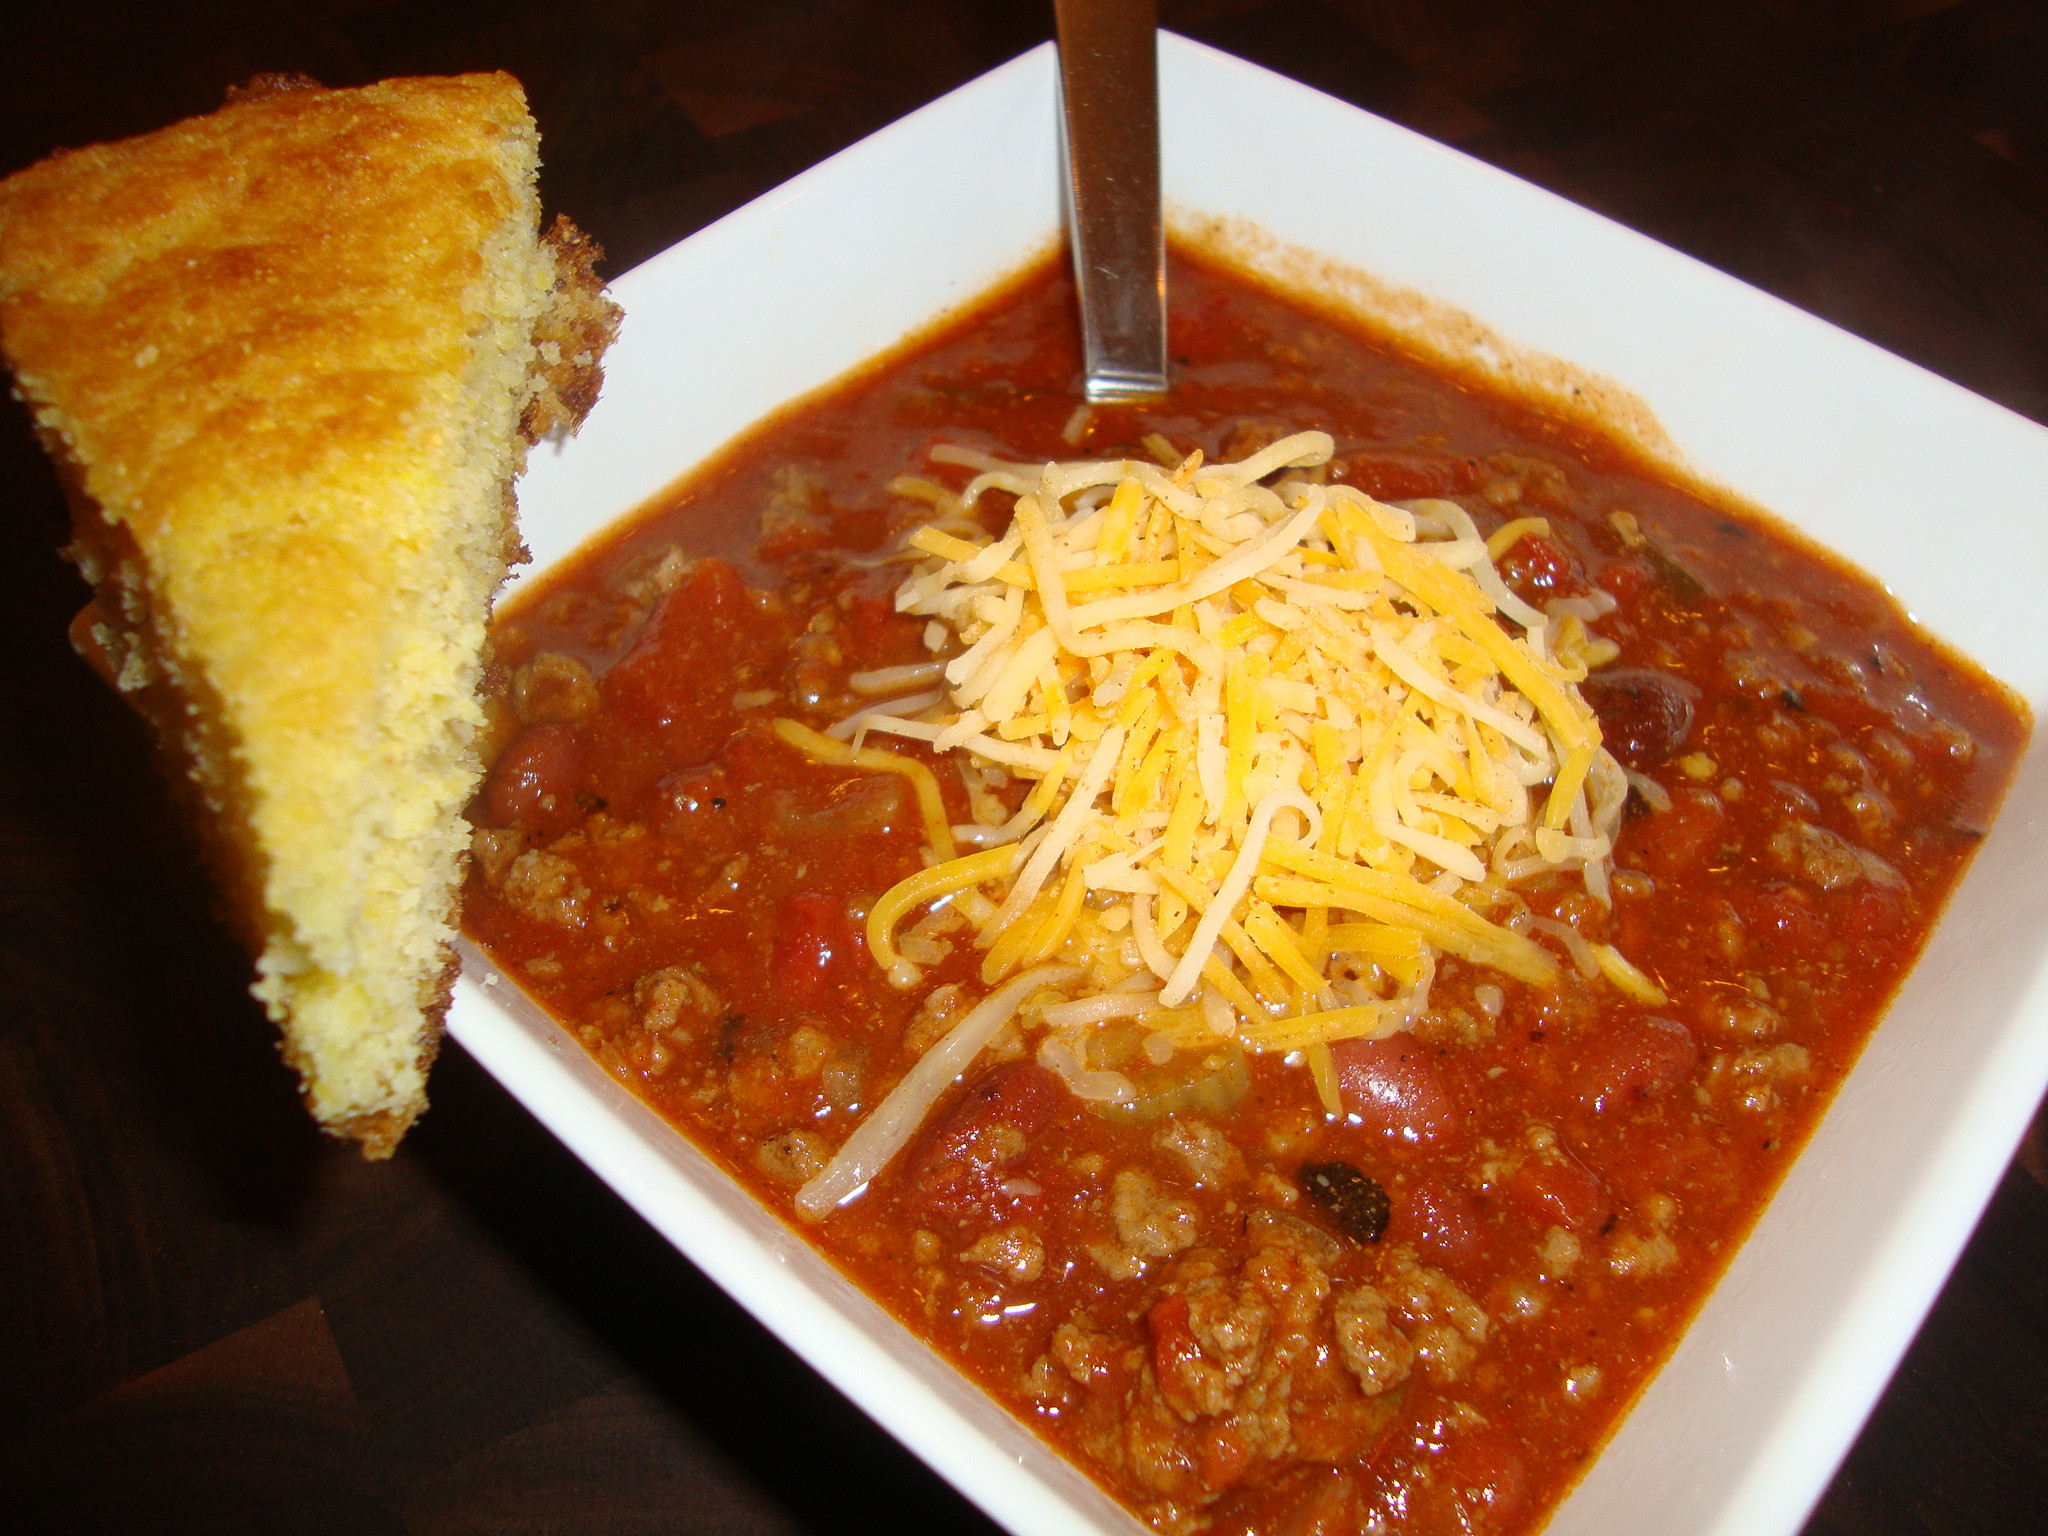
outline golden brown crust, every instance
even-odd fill
[[[568,225],[538,242],[533,129],[515,80],[487,74],[329,92],[301,79],[258,78],[219,112],[128,141],[63,154],[0,183],[0,345],[73,496],[76,558],[96,589],[91,638],[157,734],[176,783],[193,807],[237,925],[260,955],[257,992],[277,1019],[317,1120],[385,1156],[417,1115],[454,973],[451,912],[468,841],[458,813],[477,779],[475,682],[488,601],[516,544],[509,484],[524,456],[524,432],[571,429],[595,397],[599,356],[617,316],[596,289],[594,248]]]
[[[224,96],[224,104],[231,105],[258,100],[291,91],[323,89],[321,82],[308,75],[298,72],[269,72],[259,74],[242,84],[228,86]]]
[[[621,314],[606,296],[594,267],[603,250],[564,215],[558,215],[542,241],[553,253],[557,275],[548,308],[534,334],[537,356],[535,390],[522,416],[521,430],[529,444],[578,426],[596,401],[602,377],[599,361],[615,338]]]
[[[409,1129],[429,1107],[423,1095],[399,1108],[347,1115],[323,1126],[330,1134],[355,1141],[365,1161],[388,1160]],[[425,1017],[418,1041],[417,1072],[423,1082],[438,1056],[445,1031],[445,1016],[460,967],[459,960],[451,953],[441,973],[428,987],[422,1005]]]
[[[145,522],[182,503],[221,473],[225,454],[278,477],[318,472],[337,440],[367,444],[407,427],[425,375],[461,366],[464,337],[437,323],[445,309],[393,296],[455,297],[478,276],[483,239],[514,210],[515,194],[495,165],[508,140],[532,137],[517,84],[503,75],[389,83],[360,92],[301,89],[266,94],[134,140],[64,153],[0,182],[0,300],[8,358],[25,393],[39,402],[60,394],[70,409],[44,407],[38,417],[81,455],[97,498]],[[258,433],[267,438],[257,467],[244,459]],[[406,175],[392,172],[409,153],[420,158]]]

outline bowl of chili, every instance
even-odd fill
[[[2011,702],[2048,698],[2048,660],[2031,575],[2048,569],[2048,523],[2030,513],[2048,465],[2041,429],[1664,248],[1425,140],[1231,58],[1167,36],[1160,63],[1166,186],[1182,245],[1173,291],[1187,309],[1184,402],[1278,351],[1336,429],[1346,476],[1386,502],[1488,506],[1489,539],[1548,495],[1544,454],[1570,442],[1576,490],[1601,506],[1582,534],[1520,535],[1496,559],[1518,586],[1581,602],[1591,632],[1610,598],[1662,608],[1666,628],[1621,629],[1623,658],[1713,684],[1695,696],[1610,675],[1600,722],[1653,801],[1616,856],[1667,898],[1613,933],[1615,954],[1653,955],[1666,1000],[1590,1028],[1466,983],[1467,1015],[1514,1018],[1524,1036],[1463,1082],[1455,1040],[1417,1067],[1400,1039],[1347,1043],[1333,1063],[1350,1113],[1282,1155],[1248,1138],[1237,1157],[1287,1163],[1294,1190],[1207,1196],[1184,1153],[1189,1220],[1282,1233],[1339,1297],[1423,1293],[1400,1341],[1437,1340],[1406,1386],[1372,1394],[1341,1495],[1316,1480],[1338,1457],[1298,1457],[1276,1497],[1357,1517],[1389,1490],[1367,1463],[1409,1458],[1416,1527],[1528,1529],[1560,1495],[1549,1530],[1760,1531],[1795,1529],[1917,1325],[2048,1078],[2048,898],[2034,874],[2048,850],[2048,774]],[[521,497],[532,567],[505,609],[526,630],[584,573],[616,594],[662,568],[595,539],[704,462],[754,485],[744,507],[784,506],[785,557],[762,553],[766,524],[724,528],[615,634],[601,689],[630,695],[641,631],[674,630],[655,659],[671,678],[718,675],[722,709],[663,713],[641,735],[699,731],[659,773],[605,759],[619,807],[640,796],[663,847],[708,849],[699,899],[725,881],[735,949],[759,945],[769,972],[879,990],[840,905],[802,906],[804,878],[734,862],[768,837],[758,826],[729,847],[684,829],[767,780],[741,698],[788,694],[803,635],[724,625],[768,656],[757,678],[703,645],[708,614],[766,612],[803,557],[819,506],[786,471],[806,430],[876,444],[881,428],[833,403],[877,355],[924,359],[878,422],[912,425],[865,470],[927,473],[933,423],[1034,453],[1073,426],[1056,353],[1033,341],[1064,302],[1044,263],[1059,228],[1052,59],[1040,50],[891,127],[620,279],[627,319],[598,409],[574,443],[536,455]],[[979,1103],[1023,1124],[1043,1083],[1013,1074],[942,1102],[899,1174],[924,1183],[925,1215],[816,1241],[760,1158],[808,1155],[786,1127],[747,1153],[678,1135],[660,1061],[632,1057],[561,990],[570,934],[601,929],[586,869],[549,839],[589,836],[579,811],[519,798],[584,747],[551,712],[585,684],[571,669],[533,683],[525,775],[498,773],[479,821],[482,892],[449,1025],[460,1041],[665,1235],[905,1443],[1013,1531],[1133,1530],[1132,1516],[1262,1524],[1244,1444],[1212,1436],[1214,1486],[1149,1486],[1128,1448],[1076,1470],[1026,1392],[914,1314],[915,1268],[943,1270],[975,1246],[944,1207],[948,1161],[971,1163]],[[1245,275],[1375,321],[1379,347],[1470,371],[1534,404],[1488,452],[1358,451],[1374,429],[1333,402],[1392,418],[1425,413],[1388,371],[1347,375],[1286,303],[1242,294]],[[1096,1315],[1168,1428],[1221,1422],[1220,1407],[1158,1385],[1204,1352],[1189,1319],[1189,1244],[1148,1252],[1139,1218],[1093,1294],[1136,1306],[1128,1338]],[[782,1001],[788,1027],[757,1039],[720,978],[677,958],[630,983],[636,1017],[696,1009],[728,1097],[756,1052],[770,1077],[841,1066],[817,993]],[[908,817],[907,804],[864,804],[814,763],[780,780],[776,835],[797,861],[842,859],[808,829]],[[1689,1290],[1631,1291],[1701,1194],[1725,1166],[1752,1194],[1699,1236]],[[1830,963],[1875,1032],[1800,1034],[1794,956],[1834,941]],[[1016,1246],[988,1249],[952,1308],[1038,1306]],[[874,585],[830,586],[837,647],[886,668],[916,663],[860,636]],[[1531,1256],[1528,1285],[1459,1251],[1458,1230],[1493,1223]],[[1052,1418],[1092,1424],[1086,1350],[1035,1350],[1066,1372]],[[1520,1141],[1428,1104],[1452,1089],[1514,1107]],[[1090,1152],[1067,1128],[1061,1169],[1021,1166],[1003,1198],[1029,1206]],[[1233,440],[1192,405],[1157,429],[1221,454]],[[1732,886],[1692,874],[1733,843],[1754,844],[1757,871]],[[1416,1145],[1452,1146],[1477,1183],[1445,1188]],[[1398,1446],[1379,1434],[1386,1405],[1433,1407]],[[1002,376],[1022,383],[991,405],[989,334],[1010,329]],[[1805,538],[1872,574],[1938,643]],[[1189,1123],[1228,1124],[1243,1096],[1187,1104]],[[1215,406],[1239,426],[1285,413],[1269,399]],[[1491,1398],[1449,1356],[1503,1361]],[[1685,634],[1751,622],[1700,662]],[[772,416],[773,452],[721,451]],[[1968,867],[1908,974],[1918,929]],[[508,876],[533,899],[492,926]],[[1003,284],[1007,308],[947,322]],[[1345,1403],[1373,1374],[1352,1349]],[[511,659],[569,653],[526,635]],[[1130,1202],[1180,1217],[1155,1186]],[[1430,429],[1463,444],[1463,417]]]

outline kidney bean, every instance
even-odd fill
[[[1457,1125],[1452,1096],[1433,1059],[1434,1050],[1406,1035],[1384,1039],[1341,1042],[1332,1047],[1348,1118],[1365,1131],[1413,1146],[1432,1145],[1452,1133]]]
[[[997,1213],[1028,1214],[1042,1205],[1042,1198],[1005,1188],[1024,1181],[1022,1165],[1030,1144],[1071,1101],[1064,1088],[1050,1072],[1030,1060],[997,1066],[977,1079],[946,1115],[929,1131],[906,1164],[911,1207],[924,1215],[959,1222],[992,1219]]]
[[[568,831],[583,813],[575,798],[584,757],[584,742],[574,729],[557,723],[529,727],[514,738],[492,769],[483,794],[484,815],[494,826],[522,826],[550,838]]]
[[[1377,1243],[1387,1228],[1393,1207],[1382,1184],[1349,1164],[1340,1162],[1306,1164],[1298,1171],[1298,1183],[1304,1194],[1346,1235],[1361,1243]]]
[[[1580,1101],[1599,1113],[1661,1099],[1685,1081],[1698,1063],[1698,1047],[1690,1032],[1680,1023],[1657,1015],[1624,1022],[1588,1053],[1581,1075]]]
[[[1639,771],[1665,762],[1681,753],[1691,734],[1699,691],[1692,683],[1652,669],[1621,669],[1593,673],[1580,684],[1580,691],[1600,722],[1604,744],[1616,760]]]

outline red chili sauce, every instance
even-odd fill
[[[1874,584],[1781,531],[1663,482],[1615,442],[1409,360],[1354,327],[1191,259],[1175,258],[1171,401],[1076,413],[1078,368],[1068,279],[1048,266],[951,325],[755,429],[650,511],[523,592],[496,628],[502,751],[478,803],[466,927],[603,1062],[879,1300],[1128,1506],[1164,1531],[1528,1531],[1576,1480],[1717,1277],[1858,1052],[1986,828],[2028,729],[2023,709],[1913,627]],[[1530,601],[1605,591],[1619,606],[1593,625],[1621,651],[1583,687],[1615,755],[1643,776],[1617,847],[1611,912],[1571,878],[1522,891],[1536,912],[1613,943],[1670,996],[1652,1010],[1562,960],[1548,992],[1448,959],[1413,1033],[1335,1047],[1346,1115],[1326,1116],[1306,1070],[1254,1055],[1245,1088],[1117,1119],[1072,1097],[1013,1030],[999,1036],[869,1189],[819,1223],[798,1222],[790,1198],[945,1026],[945,1002],[982,993],[966,941],[911,994],[891,990],[860,937],[876,896],[921,866],[919,812],[901,777],[816,765],[768,732],[776,714],[824,727],[860,707],[849,673],[927,659],[922,624],[892,609],[904,566],[875,560],[931,509],[888,488],[905,473],[959,487],[968,474],[926,458],[943,441],[1022,461],[1145,454],[1146,433],[1217,459],[1309,426],[1335,435],[1332,475],[1382,498],[1455,497],[1487,532],[1520,515],[1551,521],[1501,559],[1502,576]],[[958,767],[891,741],[935,766],[956,822],[971,814]]]

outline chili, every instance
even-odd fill
[[[1465,378],[1436,373],[1345,321],[1178,251],[1173,264],[1175,392],[1164,404],[1080,408],[1069,280],[1048,265],[957,321],[757,428],[639,517],[522,592],[496,626],[497,764],[479,800],[465,924],[600,1059],[879,1300],[1137,1513],[1165,1531],[1526,1531],[1568,1490],[1711,1287],[1850,1065],[1987,827],[2028,726],[2009,696],[1914,627],[1874,584],[1781,528],[1663,479],[1624,445]],[[897,991],[868,952],[861,925],[880,894],[921,867],[924,823],[909,779],[812,760],[770,728],[782,716],[822,729],[862,705],[853,675],[928,662],[925,625],[895,612],[893,548],[969,472],[930,458],[941,442],[1021,461],[1201,451],[1219,461],[1306,427],[1336,438],[1328,475],[1382,499],[1453,497],[1490,533],[1528,518],[1496,561],[1504,581],[1531,603],[1578,598],[1616,654],[1582,689],[1633,784],[1607,906],[1576,881],[1546,877],[1517,892],[1559,965],[1548,988],[1447,959],[1412,1031],[1332,1048],[1343,1115],[1330,1116],[1298,1066],[1233,1050],[1174,1066],[1135,1107],[1083,1104],[1008,1025],[866,1191],[815,1223],[796,1218],[792,1195],[982,989],[968,936],[933,922],[920,986]],[[889,745],[932,769],[953,821],[982,824],[1013,812],[1027,784],[989,781],[914,742]],[[1626,955],[1668,999],[1651,1007],[1588,967],[1563,930]]]

